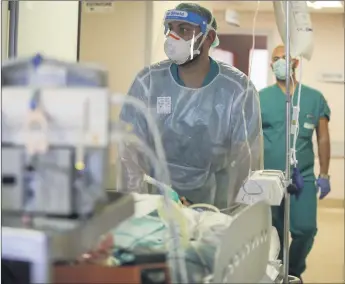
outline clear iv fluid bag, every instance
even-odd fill
[[[314,45],[313,40],[313,30],[310,15],[306,1],[289,1],[290,13],[290,52],[292,58],[301,57],[310,60],[312,56],[313,52]],[[281,38],[285,45],[287,44],[286,39],[286,18],[287,14],[285,1],[273,1],[274,8],[275,14],[276,22]]]

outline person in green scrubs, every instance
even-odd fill
[[[289,253],[289,274],[300,278],[306,267],[306,259],[312,248],[317,229],[317,199],[318,189],[320,189],[320,199],[324,198],[330,191],[330,185],[328,172],[330,159],[330,142],[328,126],[330,118],[330,109],[322,93],[303,84],[301,90],[299,122],[299,131],[296,148],[297,154],[298,168],[304,180],[304,185],[298,198],[291,196],[290,209],[290,229],[292,240]],[[273,50],[271,66],[276,78],[276,83],[260,91],[260,97],[264,142],[264,168],[285,171],[286,151],[285,147],[286,143],[286,94],[286,69],[285,50],[284,46],[278,46]],[[281,248],[283,248],[284,208],[284,202],[279,206],[272,206],[273,224],[276,228],[280,237]],[[291,91],[293,106],[297,105],[297,97],[299,84],[295,76],[295,71],[298,66],[298,60],[291,59]],[[318,151],[320,166],[320,172],[317,179],[314,172],[314,155],[312,138],[315,130],[317,135]],[[282,259],[283,249],[280,250],[280,259]]]

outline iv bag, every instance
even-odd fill
[[[308,7],[306,1],[289,1],[290,13],[290,51],[292,59],[300,56],[306,58],[304,59],[310,60],[312,56],[313,50],[313,31],[309,12],[308,11]],[[285,1],[272,1],[274,6],[276,22],[281,38],[285,45],[287,44],[286,39],[286,5]]]

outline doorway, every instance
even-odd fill
[[[250,60],[252,61],[250,78],[258,90],[265,88],[268,84],[269,53],[268,50],[268,37],[265,35],[255,35],[255,43],[254,50],[252,50],[253,42],[253,37],[249,34],[221,34],[218,35],[220,42],[219,46],[214,51],[212,55],[216,59],[223,61],[235,67],[247,75],[249,72],[249,66]]]

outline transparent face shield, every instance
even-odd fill
[[[209,32],[214,29],[212,27],[213,18],[210,24],[207,24],[207,20],[195,13],[176,10],[169,10],[164,17],[162,26],[164,30],[159,34],[154,42],[154,49],[156,51],[152,53],[152,63],[156,63],[163,60],[168,59],[178,65],[183,65],[195,59],[202,51],[203,45]],[[215,46],[219,44],[218,36],[212,45]]]

